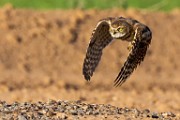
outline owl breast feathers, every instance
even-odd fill
[[[136,20],[128,18],[118,17],[114,18],[110,17],[109,18],[103,19],[99,21],[96,27],[93,31],[88,48],[86,54],[83,65],[83,74],[85,78],[88,82],[93,75],[93,74],[101,58],[103,50],[113,39],[119,39],[121,40],[130,42],[130,45],[128,46],[129,54],[126,61],[125,62],[118,75],[114,82],[114,86],[119,86],[123,84],[126,80],[132,73],[135,69],[143,60],[146,54],[148,47],[151,42],[152,34],[149,28],[145,25],[141,23]]]

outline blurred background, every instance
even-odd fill
[[[112,0],[89,0],[30,0],[32,1],[24,0],[1,0],[0,2],[0,6],[3,6],[4,4],[11,3],[14,7],[19,8],[24,8],[43,9],[72,9],[76,8],[81,9],[103,9],[120,8],[124,9],[133,8],[139,9],[154,10],[158,10],[169,11],[176,8],[180,7],[180,1],[178,0],[147,0]]]
[[[15,101],[21,102],[26,101],[46,101],[50,99],[61,100],[81,100],[88,103],[109,104],[121,107],[131,107],[141,109],[148,109],[159,112],[168,111],[179,113],[180,109],[180,97],[179,93],[180,89],[180,60],[180,42],[179,38],[180,24],[180,0],[89,0],[0,0],[0,77],[0,99],[11,103]],[[152,43],[149,48],[143,63],[139,66],[129,79],[120,87],[114,89],[113,83],[128,55],[127,42],[115,41],[105,49],[101,61],[90,82],[85,81],[82,74],[82,66],[88,44],[93,30],[100,19],[105,18],[110,16],[115,17],[120,16],[133,18],[147,25],[151,29],[153,34]]]

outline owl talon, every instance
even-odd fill
[[[135,41],[132,41],[128,46],[127,48],[130,52],[132,50],[135,43]]]
[[[132,45],[132,44],[129,44],[127,48],[130,52],[133,46]]]

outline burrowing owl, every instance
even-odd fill
[[[85,78],[85,79],[89,81],[93,74],[101,58],[102,53],[103,49],[104,48],[114,39],[119,39],[121,40],[130,42],[128,49],[130,51],[126,61],[120,71],[117,77],[114,82],[114,85],[117,86],[122,85],[126,80],[132,73],[134,70],[143,60],[146,54],[147,49],[149,45],[151,42],[152,34],[149,28],[145,25],[141,23],[136,20],[128,18],[118,17],[114,18],[110,17],[109,18],[103,19],[99,21],[97,25],[92,34],[89,45],[87,49],[86,58],[85,56],[83,67],[83,74]]]

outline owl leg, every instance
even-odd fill
[[[133,42],[130,42],[127,48],[130,52],[133,48],[135,43],[135,40],[131,41]]]

